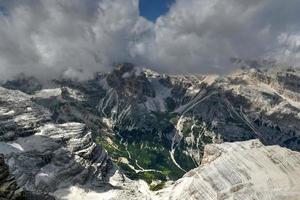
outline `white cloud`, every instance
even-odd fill
[[[293,64],[297,64],[300,55],[299,40],[300,30],[299,12],[300,1],[296,0],[292,0],[288,2],[277,0],[256,0],[252,1],[246,0],[178,0],[167,15],[160,18],[155,25],[155,32],[156,36],[152,43],[148,52],[153,53],[154,63],[165,67],[166,72],[216,72],[220,73],[227,72],[233,68],[229,60],[230,57],[240,57],[246,59],[275,59],[286,62],[293,58]],[[288,43],[278,40],[279,36],[287,33],[295,38]],[[289,50],[289,59],[281,53]],[[295,44],[298,39],[298,45]]]
[[[299,66],[300,56],[300,26],[298,9],[300,5],[300,0],[291,0],[287,1],[277,0],[177,0],[166,15],[159,18],[155,24],[139,16],[138,5],[138,0],[5,0],[1,0],[0,6],[7,9],[6,15],[0,15],[0,72],[0,79],[8,78],[19,72],[23,72],[44,77],[50,77],[62,73],[67,70],[75,69],[76,74],[82,70],[85,77],[89,77],[95,71],[109,70],[112,63],[128,61],[151,66],[156,70],[164,72],[175,73],[211,72],[224,73],[229,71],[233,68],[229,61],[229,57],[237,57],[253,59],[275,58],[280,61]]]
[[[129,50],[130,42],[134,36],[132,30],[139,18],[138,7],[138,0],[103,0],[99,1],[63,0],[56,1],[50,0],[30,0],[20,1],[14,0],[11,2],[7,1],[6,6],[9,10],[9,15],[0,18],[0,70],[6,72],[2,79],[23,71],[40,76],[49,76],[49,72],[53,75],[61,74],[63,71],[71,68],[80,69],[91,72],[105,70],[110,67],[112,62],[130,61]]]

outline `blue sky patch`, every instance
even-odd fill
[[[155,22],[158,17],[165,14],[169,11],[170,6],[176,1],[174,0],[140,0],[140,4],[139,7],[140,11],[140,15],[154,22]]]
[[[2,15],[3,16],[7,16],[8,14],[8,12],[6,8],[2,6],[0,6],[0,17]]]

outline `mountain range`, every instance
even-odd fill
[[[21,75],[0,85],[0,154],[0,199],[141,199],[198,199],[202,200],[217,199],[277,199],[296,200],[300,199],[300,111],[300,70],[292,67],[244,68],[227,75],[165,75],[128,63],[117,64],[110,73],[98,73],[91,79],[82,81],[60,77],[45,84],[36,77]]]

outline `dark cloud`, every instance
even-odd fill
[[[17,73],[24,72],[43,77],[49,77],[64,73],[71,76],[89,77],[93,72],[109,70],[113,62],[132,62],[152,67],[156,70],[169,73],[190,73],[199,72],[226,73],[234,68],[229,61],[229,57],[238,57],[248,59],[274,59],[284,63],[298,65],[300,58],[300,28],[299,15],[300,0],[281,1],[277,0],[178,0],[171,7],[169,13],[161,17],[154,24],[139,15],[138,0],[5,0],[1,0],[0,5],[0,62],[1,79],[9,78]]]

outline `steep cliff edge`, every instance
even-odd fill
[[[218,144],[206,145],[201,166],[185,174],[183,178],[179,179],[173,186],[160,193],[161,199],[178,200],[176,199],[187,200],[244,200],[248,199],[255,200],[296,200],[300,199],[300,153],[292,151],[288,149],[277,146],[265,146],[257,140],[249,140],[251,141]]]

